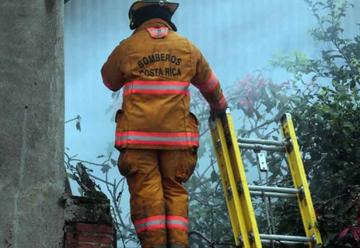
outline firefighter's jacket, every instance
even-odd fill
[[[104,83],[109,89],[116,91],[123,88],[123,101],[122,110],[118,111],[116,119],[117,123],[115,147],[119,149],[125,148],[150,149],[187,149],[191,147],[198,147],[199,143],[198,124],[195,116],[189,112],[190,102],[189,86],[192,84],[197,87],[208,102],[213,111],[220,111],[225,109],[227,105],[218,80],[199,50],[187,39],[174,32],[166,22],[160,19],[153,19],[144,23],[128,38],[122,41],[113,51],[101,70]]]

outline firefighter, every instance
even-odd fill
[[[189,227],[188,212],[188,193],[183,185],[193,173],[197,159],[196,151],[199,145],[198,122],[195,116],[189,112],[190,98],[189,87],[191,83],[197,87],[210,105],[212,113],[223,113],[227,107],[227,103],[222,92],[218,79],[199,50],[188,40],[176,33],[177,29],[171,19],[180,4],[163,0],[145,0],[134,2],[129,10],[130,28],[135,30],[131,36],[120,43],[109,56],[101,71],[104,83],[112,91],[123,89],[123,100],[122,109],[116,113],[116,137],[115,146],[120,152],[118,165],[120,173],[126,177],[130,194],[131,217],[141,244],[143,248],[188,248],[188,231]]]

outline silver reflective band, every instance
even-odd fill
[[[135,225],[136,230],[137,229],[145,227],[149,227],[151,226],[165,224],[165,220],[153,220],[155,221],[151,221],[140,224]]]
[[[200,139],[197,137],[156,137],[142,136],[138,136],[130,135],[128,136],[121,136],[116,138],[116,140],[121,141],[128,140],[132,140],[151,141],[165,141],[163,142],[170,141],[197,141]]]
[[[167,224],[172,224],[181,225],[185,227],[188,227],[189,225],[189,224],[183,221],[175,220],[167,220]]]
[[[187,90],[188,88],[188,86],[180,86],[170,85],[166,86],[162,85],[128,85],[124,87],[124,90],[130,90],[134,89],[145,90]]]

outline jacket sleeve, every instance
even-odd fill
[[[124,84],[124,77],[120,67],[122,62],[123,61],[121,61],[124,56],[124,47],[123,43],[120,43],[112,52],[105,63],[102,67],[101,71],[102,77],[104,83],[110,90],[115,91],[119,90]]]
[[[199,50],[194,45],[192,50],[194,54],[195,62],[196,69],[195,74],[191,81],[192,84],[199,89],[201,93],[210,105],[211,110],[216,112],[223,111],[227,108],[227,102],[223,94],[219,81],[216,76]]]

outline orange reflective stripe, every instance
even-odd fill
[[[189,95],[189,90],[188,90],[190,83],[186,82],[168,81],[135,81],[126,83],[125,82],[123,94],[126,96],[126,95],[135,94],[176,94]]]
[[[116,145],[120,146],[128,144],[145,145],[154,145],[181,146],[199,146],[199,137],[198,133],[184,132],[148,132],[130,131],[125,132],[116,132]]]
[[[135,221],[134,224],[136,232],[139,233],[146,231],[148,231],[158,229],[164,229],[166,228],[165,221],[166,223],[166,219],[165,215],[161,215],[157,216],[153,216],[138,220]]]
[[[220,85],[219,81],[216,76],[214,72],[211,72],[211,76],[210,77],[206,82],[194,83],[195,86],[203,93],[208,93],[212,92]]]
[[[188,219],[181,216],[167,216],[166,219],[166,225],[168,229],[179,229],[184,231],[188,231],[189,227],[189,221]]]

